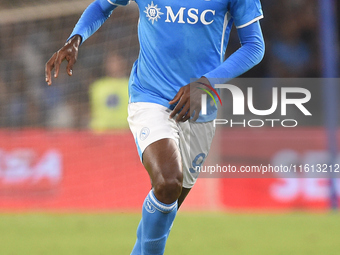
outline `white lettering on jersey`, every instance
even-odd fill
[[[207,9],[209,10],[205,10],[201,13],[200,18],[201,22],[205,25],[209,25],[210,24],[214,21],[213,19],[210,21],[206,21],[205,17],[206,13],[211,12],[214,16],[215,14],[215,10],[211,10]]]
[[[167,10],[167,20],[166,18],[165,22],[171,22],[169,18],[170,16],[173,23],[176,21],[177,17],[179,17],[178,22],[179,23],[185,23],[183,19],[183,13],[186,8],[185,7],[181,7],[179,11],[178,11],[176,15],[174,15],[172,8],[169,6],[165,6],[165,7]]]
[[[196,24],[198,21],[198,9],[192,8],[191,7],[188,11],[188,16],[192,19],[191,21],[188,17],[187,19],[187,22],[190,24]]]
[[[210,21],[210,19],[206,17],[208,13],[212,14],[212,16],[215,16],[215,10],[208,9],[203,11],[199,14],[199,10],[195,8],[191,8],[187,10],[187,16],[186,21],[184,18],[186,9],[185,7],[181,7],[176,13],[174,12],[171,6],[165,6],[166,10],[166,18],[165,22],[170,23],[175,23],[184,24],[186,23],[191,24],[195,24],[199,22],[199,20],[202,24],[206,25],[210,25],[214,21],[213,17]],[[158,8],[152,1],[151,4],[146,7],[144,12],[145,12],[148,19],[153,23],[158,20],[163,13],[161,12],[161,8]]]

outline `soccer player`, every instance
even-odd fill
[[[140,14],[138,33],[140,45],[140,53],[132,69],[129,82],[129,91],[128,120],[141,160],[151,179],[152,188],[145,198],[142,210],[142,218],[137,230],[137,240],[131,254],[158,255],[164,253],[166,241],[178,209],[197,179],[197,167],[202,165],[208,153],[215,130],[212,122],[216,117],[217,107],[208,101],[204,115],[201,111],[201,97],[207,90],[214,94],[214,84],[223,83],[245,72],[261,61],[264,53],[264,42],[259,21],[263,16],[259,0],[135,0],[139,8]],[[50,86],[52,82],[51,72],[54,67],[54,77],[58,76],[60,65],[65,58],[68,62],[67,73],[72,76],[72,67],[76,61],[79,46],[99,28],[117,6],[128,4],[129,0],[96,0],[87,7],[64,46],[54,54],[46,64],[46,81]],[[224,55],[233,23],[236,27],[241,44],[240,48],[224,61]]]

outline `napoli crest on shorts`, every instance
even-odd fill
[[[142,141],[146,139],[149,135],[150,131],[148,127],[144,127],[141,129],[140,136],[140,140],[142,140]]]
[[[150,202],[148,198],[146,198],[146,202],[144,208],[145,206],[146,211],[148,211],[150,213],[154,213],[156,209],[155,208],[151,202]]]

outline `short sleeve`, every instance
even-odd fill
[[[114,5],[118,5],[125,6],[125,5],[129,4],[130,0],[107,0],[110,4]]]
[[[263,14],[261,4],[259,0],[231,0],[230,10],[229,10],[231,15],[233,18],[236,28],[241,28],[247,26],[260,19],[263,18]]]

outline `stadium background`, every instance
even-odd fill
[[[82,12],[91,1],[59,1],[33,0],[29,2],[18,0],[2,0],[0,4],[0,212],[1,254],[55,254],[99,254],[127,254],[132,245],[142,203],[146,193],[150,189],[148,177],[138,158],[132,136],[124,123],[116,126],[109,121],[96,125],[94,120],[96,112],[105,112],[100,118],[105,118],[111,111],[95,104],[93,83],[107,76],[123,81],[128,77],[130,69],[138,54],[138,42],[137,33],[138,11],[135,4],[117,9],[100,30],[81,46],[73,77],[68,77],[63,71],[50,88],[44,82],[44,65],[54,51],[62,47]],[[283,179],[278,176],[263,179],[201,178],[184,204],[178,219],[180,228],[174,229],[167,248],[168,254],[192,254],[196,247],[196,254],[225,254],[229,250],[236,254],[292,254],[337,254],[340,249],[339,242],[333,239],[340,235],[338,215],[329,215],[330,201],[330,180],[317,178],[295,178]],[[321,51],[319,2],[315,0],[261,0],[265,16],[261,22],[266,44],[265,60],[242,77],[291,78],[318,78],[323,76],[322,56]],[[309,107],[314,116],[299,123],[299,127],[289,132],[283,132],[282,128],[264,128],[255,130],[244,128],[220,128],[214,143],[214,148],[225,163],[251,165],[272,163],[279,157],[293,157],[296,162],[314,162],[319,163],[327,157],[327,138],[323,110],[323,98],[319,96]],[[255,92],[254,100],[266,107],[268,87],[260,86]],[[234,29],[229,44],[227,56],[240,46]],[[186,239],[193,234],[186,228],[191,228],[196,236],[190,239],[191,249],[186,253],[181,241],[172,236]],[[200,233],[220,233],[224,231],[229,233],[212,240]],[[57,244],[45,237],[54,230]],[[312,87],[312,95],[320,95],[321,87]],[[336,194],[340,195],[340,182],[336,181]],[[118,98],[112,98],[109,102],[116,106]],[[91,239],[93,235],[98,236],[98,243]],[[340,4],[334,11],[340,14]],[[124,110],[120,110],[119,115],[126,116]],[[209,249],[199,247],[203,242]],[[33,238],[22,238],[21,233]],[[208,162],[215,162],[213,155]],[[252,251],[251,247],[257,247],[257,251]],[[107,241],[107,234],[113,238]]]

